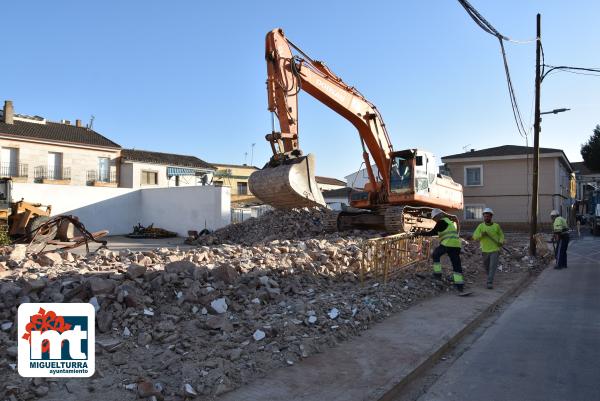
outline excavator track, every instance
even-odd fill
[[[339,227],[338,220],[341,212],[337,211],[328,211],[322,218],[322,225],[324,232],[331,233],[339,231]]]
[[[404,207],[400,206],[390,207],[385,208],[383,213],[385,230],[389,233],[394,234],[400,233],[404,232]]]

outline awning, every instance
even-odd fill
[[[167,167],[167,175],[168,177],[179,176],[195,176],[197,171],[197,170],[189,168],[175,167]]]

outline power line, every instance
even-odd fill
[[[544,64],[544,67],[549,67],[548,71],[544,72],[542,75],[542,80],[551,73],[562,72],[566,72],[574,74],[583,75],[596,76],[600,76],[600,69],[598,68],[575,67],[569,66],[556,66],[548,65]]]
[[[468,14],[483,31],[496,37],[499,41],[502,55],[510,101],[514,119],[520,136],[526,138],[528,134],[522,119],[511,77],[506,53],[503,41],[508,41],[516,43],[528,43],[531,41],[515,41],[502,34],[489,22],[466,0],[458,0]]]

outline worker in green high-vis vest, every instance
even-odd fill
[[[493,289],[494,278],[499,262],[499,254],[504,242],[504,234],[499,224],[492,221],[494,212],[491,208],[484,208],[483,215],[484,222],[480,223],[474,232],[472,238],[480,242],[480,246],[482,253],[483,265],[488,275],[487,282],[487,289]]]
[[[461,247],[461,242],[455,222],[448,218],[441,209],[432,209],[431,217],[436,223],[433,229],[421,234],[423,236],[439,236],[440,241],[440,245],[434,249],[432,254],[433,264],[433,277],[440,280],[442,279],[442,271],[441,256],[447,254],[452,264],[453,270],[453,282],[456,289],[460,292],[464,292],[464,280],[460,257]]]

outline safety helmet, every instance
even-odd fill
[[[490,208],[486,208],[483,210],[483,214],[484,214],[488,213],[493,215],[494,213],[494,211]]]
[[[550,214],[551,217],[558,216],[559,216],[559,212],[556,210],[552,210]]]
[[[437,208],[433,208],[435,209],[432,209],[431,216],[432,219],[441,214],[443,214],[443,211]]]

